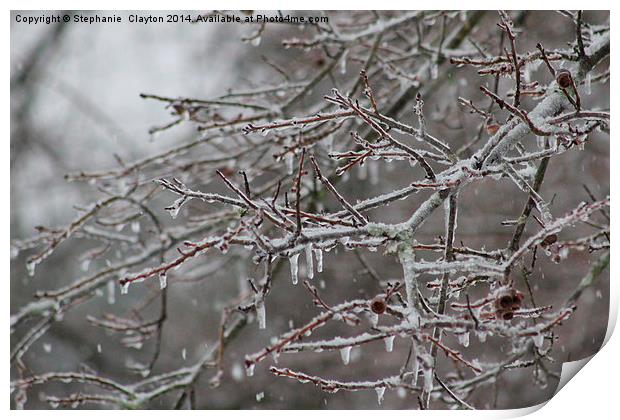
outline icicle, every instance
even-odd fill
[[[250,377],[254,375],[254,370],[255,366],[252,362],[252,364],[246,365],[246,374],[249,378]]]
[[[293,174],[294,166],[294,155],[291,151],[291,153],[287,153],[285,157],[285,162],[288,176]]]
[[[186,348],[183,348],[182,351],[182,356],[183,360],[186,360],[187,356],[187,352]]]
[[[235,382],[239,382],[243,380],[243,370],[240,364],[239,363],[235,363],[232,367],[231,371],[231,375],[233,379]]]
[[[308,243],[305,248],[306,264],[306,269],[308,278],[311,279],[314,277],[313,258],[312,254],[313,252],[313,248],[311,243]]]
[[[371,185],[376,185],[378,184],[380,179],[379,174],[379,165],[375,162],[368,162],[367,165],[369,165],[368,170],[369,174],[369,178]]]
[[[130,282],[126,282],[121,285],[121,294],[127,294],[129,288]]]
[[[167,273],[164,271],[162,271],[159,275],[160,289],[165,289],[167,285]]]
[[[358,167],[357,175],[359,180],[366,180],[368,175],[368,168],[367,164],[361,163]]]
[[[391,336],[384,338],[384,341],[387,353],[388,352],[392,352],[393,350],[393,345],[395,337],[396,336]]]
[[[381,405],[381,404],[383,400],[385,391],[385,387],[377,387],[379,388],[375,388],[377,395],[378,404]]]
[[[257,320],[259,327],[259,329],[266,329],[266,314],[264,300],[262,299],[258,299],[256,303],[255,302]]]
[[[115,294],[116,286],[114,280],[110,280],[107,284],[107,300],[108,304],[113,305],[115,302]]]
[[[591,95],[592,91],[591,88],[591,75],[592,74],[588,73],[584,81],[584,86],[586,95]]]
[[[97,344],[97,351],[98,353],[102,353],[102,348],[101,344]]]
[[[264,396],[264,392],[261,392],[256,394],[256,400],[257,402],[261,402],[263,400]]]
[[[295,285],[298,283],[298,262],[299,254],[295,254],[290,256],[289,257],[290,268],[291,272],[292,284]]]
[[[323,270],[323,254],[322,249],[318,248],[315,248],[314,250],[316,261],[317,259],[317,270],[320,274]]]
[[[345,50],[345,52],[342,57],[340,63],[340,73],[342,74],[346,74],[347,68],[347,59],[348,51],[350,50]]]
[[[256,36],[258,37],[253,38],[250,42],[251,45],[255,47],[259,46],[261,42],[261,36]]]
[[[342,348],[340,350],[341,357],[344,364],[347,365],[349,364],[351,348],[350,346]]]
[[[26,268],[29,276],[34,276],[35,272],[36,264],[37,264],[33,259],[32,261],[28,261],[26,265]]]
[[[465,333],[458,334],[457,337],[459,342],[462,346],[467,347],[469,346],[469,336],[470,338],[469,332],[463,332]]]

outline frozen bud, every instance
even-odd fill
[[[561,88],[565,89],[571,86],[572,82],[572,77],[570,71],[569,71],[565,69],[561,69],[556,72],[556,81]]]
[[[387,304],[382,296],[375,296],[377,297],[373,298],[370,304],[370,308],[374,314],[383,314],[387,308]]]

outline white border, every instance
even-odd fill
[[[565,419],[611,418],[617,411],[618,385],[620,369],[616,354],[620,354],[620,342],[617,335],[611,336],[617,319],[618,307],[618,291],[615,264],[611,263],[610,318],[605,347],[558,394],[547,403],[535,408],[504,411],[449,412],[441,411],[422,412],[393,411],[388,415],[397,417],[420,416],[427,418],[509,418],[529,414],[532,419],[555,417]],[[75,1],[19,1],[9,0],[4,3],[7,7],[2,23],[4,37],[2,56],[6,62],[2,68],[4,99],[2,116],[6,133],[3,175],[5,189],[9,190],[10,176],[9,141],[10,99],[9,78],[10,26],[8,15],[11,9],[21,10],[52,9],[74,10],[78,9],[127,10],[203,9],[207,7],[232,10],[309,9],[353,10],[362,9],[409,9],[427,5],[411,2],[384,0],[377,2],[334,1],[316,0],[309,2],[289,1],[285,2],[265,1],[259,3],[233,0],[224,2],[201,2],[186,0],[176,0],[173,4],[160,1],[140,2],[124,0],[92,1],[87,4]],[[470,1],[466,3],[436,0],[431,4],[439,9],[456,9],[465,5],[470,9],[539,9],[541,1]],[[297,411],[293,413],[283,410],[251,412],[256,418],[289,419],[291,415],[304,420],[315,416],[332,417],[351,415],[358,419],[370,418],[379,415],[378,411],[352,411],[347,414],[337,411]],[[3,293],[5,312],[8,316],[10,304],[9,281],[10,276],[9,251],[10,207],[7,202],[0,210],[4,219],[5,238],[0,251],[5,257],[2,261],[5,289]],[[567,0],[543,3],[549,9],[576,9],[585,5],[592,9],[611,9],[612,31],[612,44],[615,45],[616,12],[610,2],[596,1],[581,2]],[[84,416],[82,411],[10,411],[10,417],[28,419],[43,415],[55,418],[69,419]],[[183,416],[190,418],[213,416],[220,418],[230,418],[249,415],[247,411],[211,412],[184,412]],[[141,411],[137,412],[117,412],[114,416],[151,419],[168,416],[169,412],[157,411]],[[10,351],[8,321],[2,339],[3,360],[8,360]],[[617,181],[620,169],[611,164],[611,195],[617,196]],[[618,145],[611,140],[611,156],[614,163],[618,161]],[[7,388],[10,376],[9,365],[5,362],[2,366]],[[103,418],[108,416],[108,411],[90,411],[89,416]],[[6,394],[3,399],[6,412],[10,406],[10,397]],[[618,55],[612,56],[612,69],[617,68]],[[617,220],[616,206],[611,207],[612,220]],[[618,99],[611,95],[611,107],[615,109]],[[617,253],[614,246],[611,252],[613,262]],[[610,79],[613,85],[615,75]]]

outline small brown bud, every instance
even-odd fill
[[[565,89],[571,86],[572,82],[572,77],[570,71],[569,71],[565,69],[561,69],[556,72],[556,81],[561,88]]]
[[[385,301],[382,296],[378,296],[374,298],[373,298],[370,304],[370,307],[372,311],[376,314],[382,314],[386,311],[387,305]]]
[[[485,128],[487,132],[489,135],[493,135],[499,130],[500,126],[495,120],[493,117],[489,117],[485,122]]]
[[[541,243],[541,246],[546,247],[550,246],[551,245],[556,242],[558,238],[556,234],[550,234],[552,235],[548,235]]]
[[[486,124],[486,130],[489,135],[493,135],[499,130],[500,126],[496,123]]]

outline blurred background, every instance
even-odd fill
[[[285,35],[304,37],[303,29],[286,25],[268,25],[258,46],[241,40],[256,32],[256,25],[204,24],[128,24],[126,12],[117,12],[126,22],[121,24],[28,25],[15,22],[15,14],[37,16],[38,12],[11,12],[11,240],[32,237],[36,226],[63,226],[75,217],[74,205],[86,205],[101,196],[88,183],[66,182],[63,175],[76,171],[106,169],[117,165],[116,155],[127,163],[197,137],[194,125],[182,124],[154,136],[148,129],[170,121],[169,113],[161,103],[140,99],[141,92],[173,97],[208,98],[224,94],[231,88],[253,88],[275,78],[265,57],[301,71],[321,65],[316,55],[283,49],[280,42]],[[219,388],[209,387],[210,374],[202,375],[196,398],[199,408],[214,409],[263,408],[346,409],[409,408],[418,406],[414,397],[388,390],[380,407],[374,391],[323,393],[311,384],[301,384],[270,375],[267,361],[257,367],[254,377],[246,378],[242,358],[266,345],[271,338],[307,321],[318,312],[304,288],[291,285],[287,264],[282,265],[267,303],[267,329],[259,331],[254,323],[245,328],[226,350],[226,371]],[[23,361],[33,373],[75,370],[83,365],[125,384],[140,379],[125,368],[127,363],[143,361],[148,345],[141,349],[125,348],[118,335],[107,334],[85,321],[86,315],[128,311],[150,285],[134,286],[128,296],[117,296],[113,304],[104,295],[72,310],[34,345]],[[241,257],[197,282],[169,282],[168,318],[163,334],[163,347],[155,374],[195,362],[217,335],[222,305],[236,295],[240,284],[247,276],[260,277],[262,268]],[[472,247],[485,246],[487,250],[505,246],[514,230],[499,223],[519,216],[527,197],[507,180],[476,182],[461,193],[456,241]],[[586,185],[599,200],[609,193],[609,136],[594,132],[583,153],[575,149],[551,160],[541,192],[557,217],[589,198],[581,185]],[[457,105],[458,96],[482,101],[478,88],[483,82],[474,69],[443,63],[438,72],[448,74],[438,90],[424,98],[429,132],[457,147],[468,142],[477,132],[479,121]],[[350,366],[343,365],[339,352],[281,355],[279,365],[330,378],[372,380],[398,373],[409,351],[407,341],[397,337],[393,352],[387,353],[382,342],[352,350]],[[609,298],[607,269],[595,288],[585,291],[576,313],[559,329],[550,369],[558,375],[563,361],[585,358],[599,349],[606,331]],[[31,300],[35,291],[55,288],[83,275],[83,266],[77,258],[85,243],[67,240],[30,278],[25,271],[26,252],[11,261],[11,314]],[[314,280],[325,282],[323,293],[332,305],[356,297],[371,298],[381,289],[353,254],[338,248],[324,256],[324,272]],[[558,380],[550,374],[546,389],[535,387],[532,371],[525,369],[501,376],[495,384],[482,387],[468,401],[478,407],[516,408],[540,403],[552,396]],[[597,256],[575,252],[559,266],[542,257],[530,279],[540,305],[563,303]],[[548,49],[561,48],[574,39],[574,27],[560,13],[527,11],[519,22],[519,51],[533,51],[538,41]],[[370,162],[375,168],[356,171],[338,188],[348,197],[361,200],[404,185],[408,168],[407,163],[382,164]],[[373,220],[402,221],[427,195],[420,193],[371,213]],[[463,353],[483,361],[505,359],[509,350],[493,337],[483,345],[475,337]],[[396,260],[376,252],[363,255],[383,280],[401,280],[402,268]],[[471,36],[495,51],[497,43],[497,12],[487,12]],[[418,241],[428,244],[443,232],[443,212],[436,212],[418,232]],[[585,106],[609,107],[609,84],[593,84],[591,95],[581,95]],[[67,394],[78,389],[72,385],[54,384],[34,389],[45,394]],[[604,12],[585,12],[586,22],[603,24],[610,16]],[[531,78],[546,82],[550,79],[544,66],[531,69]],[[326,79],[313,90],[317,98],[328,92],[334,83]],[[351,328],[332,326],[324,332],[329,336],[351,334]],[[27,408],[49,408],[30,391]],[[562,241],[589,232],[580,226],[560,237]],[[358,74],[360,64],[353,61],[339,78]],[[167,216],[164,207],[172,202],[170,193],[162,198],[156,210]],[[186,210],[193,214],[203,211],[203,204],[191,202]],[[164,397],[151,408],[169,407],[172,400]],[[413,123],[413,115],[405,115],[404,120]],[[506,89],[513,81],[501,79]],[[525,100],[528,110],[536,102]]]

